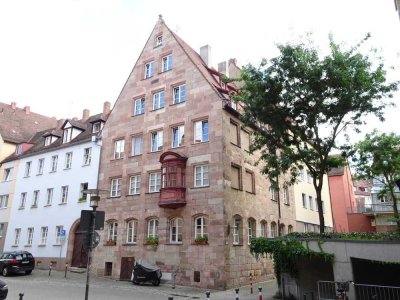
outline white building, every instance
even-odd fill
[[[103,113],[90,117],[88,109],[84,111],[82,120],[65,120],[60,129],[38,132],[31,140],[32,147],[23,153],[9,157],[3,161],[4,167],[13,167],[15,181],[6,181],[15,185],[12,200],[8,204],[10,215],[4,251],[17,250],[26,250],[32,253],[36,259],[37,266],[47,268],[51,262],[54,268],[63,268],[66,261],[73,266],[84,266],[87,261],[86,250],[82,248],[82,242],[83,236],[79,229],[79,222],[81,210],[91,210],[87,197],[81,191],[85,189],[92,189],[97,187],[101,145],[100,133],[110,110],[110,104],[106,101]]]

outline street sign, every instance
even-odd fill
[[[83,248],[87,249],[90,248],[94,248],[98,246],[100,242],[100,235],[95,231],[93,236],[92,238],[92,242],[90,246],[89,245],[89,232],[85,233],[83,241]]]
[[[82,210],[81,212],[80,225],[80,231],[89,231],[90,229],[90,222],[92,215],[93,211],[89,210]],[[103,230],[104,228],[105,212],[103,211],[96,211],[95,230]]]
[[[61,230],[60,232],[60,236],[61,238],[64,237],[65,239],[66,234],[66,230]]]

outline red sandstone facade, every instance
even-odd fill
[[[227,94],[235,88],[221,81],[221,73],[207,66],[200,56],[166,26],[161,18],[153,30],[135,66],[122,90],[103,130],[103,146],[99,179],[99,188],[111,192],[102,198],[97,209],[106,211],[106,225],[100,245],[95,251],[93,265],[98,275],[124,279],[129,279],[133,262],[141,258],[159,265],[166,277],[176,272],[176,284],[222,289],[248,283],[250,273],[256,276],[255,281],[265,280],[273,275],[272,262],[268,259],[256,261],[249,251],[248,240],[256,236],[277,236],[280,224],[282,230],[295,226],[293,191],[289,191],[288,201],[283,205],[269,192],[269,184],[255,165],[256,158],[247,154],[246,150],[250,142],[250,129],[242,128],[237,111],[233,109]],[[164,99],[164,106],[160,102],[160,97]]]

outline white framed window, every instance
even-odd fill
[[[121,183],[122,179],[120,178],[115,178],[111,180],[111,188],[110,197],[117,197],[121,196]]]
[[[61,225],[60,225],[56,226],[55,234],[56,232],[55,240],[55,244],[59,245],[60,243],[61,245],[61,233],[63,229],[63,226]]]
[[[22,152],[22,145],[20,144],[16,146],[16,150],[15,153],[16,155],[20,155]]]
[[[198,165],[200,166],[195,166],[195,178],[194,183],[195,181],[195,187],[202,187],[209,186],[209,182],[208,165]]]
[[[172,128],[172,143],[171,147],[174,148],[180,147],[183,146],[184,140],[184,125],[182,125]]]
[[[29,227],[28,229],[27,227],[27,245],[32,245],[34,233],[34,229],[33,227]]]
[[[48,229],[48,227],[41,227],[41,240],[40,244],[45,245],[46,245],[47,241]]]
[[[63,135],[63,143],[66,143],[71,141],[72,135],[72,128],[66,128],[65,130],[64,128]]]
[[[164,108],[165,104],[165,93],[166,92],[162,91],[153,94],[153,110],[155,110],[159,109]]]
[[[284,204],[288,205],[290,204],[289,195],[289,189],[288,187],[284,187],[283,192],[283,200]]]
[[[162,72],[164,72],[168,71],[172,69],[172,64],[173,58],[172,60],[172,56],[171,54],[163,57],[162,58]]]
[[[270,186],[271,200],[274,201],[278,201],[279,194],[279,190],[277,188],[271,187]]]
[[[65,154],[65,169],[70,169],[72,166],[72,155],[73,153],[71,152],[69,152]]]
[[[209,140],[209,138],[208,131],[209,133],[208,126],[208,120],[204,120],[200,121],[196,121],[194,124],[194,142],[196,143],[205,142]]]
[[[28,162],[26,162],[25,166],[25,170],[24,177],[28,177],[30,176],[31,168],[31,164],[32,162],[30,161]]]
[[[92,132],[95,133],[100,132],[101,130],[101,122],[95,122],[97,123],[93,123],[92,126]]]
[[[92,149],[90,146],[89,148],[85,148],[84,150],[83,159],[83,165],[86,166],[91,164],[91,155]]]
[[[115,221],[110,221],[112,222],[108,222],[107,227],[107,240],[110,241],[117,241],[118,223]]]
[[[52,137],[51,136],[47,136],[45,137],[44,146],[47,146],[51,144],[51,141]]]
[[[303,208],[307,209],[307,203],[306,196],[303,192],[302,195],[302,202]]]
[[[159,223],[158,219],[151,219],[147,221],[147,237],[158,237],[158,229]]]
[[[7,194],[5,195],[1,195],[0,198],[0,208],[6,208],[8,207],[8,203],[9,195]]]
[[[5,169],[4,170],[4,181],[10,181],[12,178],[12,169],[14,168],[7,168]]]
[[[236,245],[242,244],[242,218],[238,216],[236,216],[233,221],[232,232],[233,240],[233,244]]]
[[[21,228],[16,228],[14,231],[14,245],[19,245],[21,233]]]
[[[154,61],[152,61],[145,64],[144,74],[144,78],[146,79],[152,77],[154,74]]]
[[[39,190],[35,190],[33,193],[33,196],[32,207],[37,207],[38,205],[39,198],[40,192]]]
[[[161,187],[161,172],[152,172],[154,173],[149,173],[149,191],[150,193],[155,192],[159,192]]]
[[[88,184],[87,182],[85,183],[81,183],[80,186],[80,190],[79,201],[86,201],[87,199],[87,194],[82,191],[84,191],[88,189]]]
[[[124,157],[124,140],[116,140],[114,144],[114,159],[119,159]]]
[[[145,113],[145,98],[134,99],[134,115],[140,115]]]
[[[24,193],[21,193],[20,199],[20,203],[19,208],[21,209],[25,208],[26,202],[27,193],[26,192],[22,192]]]
[[[271,237],[273,237],[273,238],[278,236],[278,232],[277,225],[275,222],[271,222],[271,227],[270,234],[271,232]]]
[[[161,151],[163,146],[163,132],[162,130],[158,130],[160,131],[151,132],[151,152],[154,152]]]
[[[129,193],[129,195],[135,195],[140,194],[141,176],[142,175],[132,175],[134,176],[130,176]]]
[[[58,155],[54,155],[56,156],[52,156],[51,161],[51,172],[56,172],[57,170],[58,159]]]
[[[45,159],[43,158],[41,159],[39,159],[38,164],[38,168],[37,175],[42,175],[43,173]]]
[[[62,186],[61,189],[61,204],[63,204],[67,203],[68,195],[68,186]]]
[[[169,228],[170,234],[170,243],[182,243],[182,239],[183,235],[182,236],[183,223],[183,219],[181,218],[175,218],[170,220],[170,224]]]
[[[309,196],[309,208],[310,210],[314,210],[313,199],[313,197],[311,196]]]
[[[131,244],[136,244],[137,242],[137,228],[138,224],[137,220],[128,220],[126,224],[127,235],[126,236],[126,243]]]
[[[133,156],[137,155],[141,155],[143,150],[143,137],[142,135],[132,136],[132,154]]]
[[[49,206],[52,204],[53,192],[53,188],[49,188],[47,189],[46,198],[46,205]]]
[[[163,37],[162,35],[158,35],[157,37],[156,35],[155,42],[156,47],[157,47],[161,46],[163,41]]]
[[[248,244],[250,244],[251,240],[255,238],[256,238],[256,221],[252,218],[251,217],[248,221]]]
[[[182,85],[178,85],[180,86],[173,87],[173,104],[176,104],[181,103],[186,101],[186,85],[184,84]]]
[[[194,231],[194,237],[195,239],[200,238],[204,238],[204,237],[208,238],[207,225],[207,218],[204,216],[200,216],[195,218],[195,223],[194,221],[195,226]]]
[[[266,239],[267,235],[267,222],[265,221],[261,221],[260,224],[260,235],[261,237],[265,237]]]

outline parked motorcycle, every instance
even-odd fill
[[[140,260],[136,262],[135,263],[132,273],[131,278],[132,283],[135,284],[139,284],[143,282],[151,282],[154,286],[158,286],[160,283],[161,278],[162,274],[159,267],[152,265],[146,261]]]

